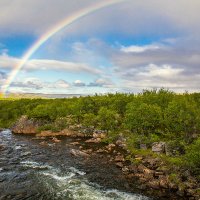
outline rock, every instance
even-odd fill
[[[26,116],[22,116],[14,125],[11,129],[13,133],[20,134],[36,134],[37,132],[38,127],[39,129],[39,123],[32,119],[28,119],[28,117]]]
[[[163,176],[159,178],[159,181],[160,187],[167,189],[168,187],[168,183],[169,183],[168,179],[164,176]]]
[[[154,189],[160,189],[160,184],[158,180],[153,180],[147,183],[149,187],[153,188]]]
[[[120,135],[116,142],[115,142],[117,146],[121,147],[122,148],[126,148],[127,147],[126,142],[126,137],[125,139],[121,133]]]
[[[177,188],[179,187],[175,184],[171,182],[169,182],[169,188],[175,190],[179,189]]]
[[[107,136],[106,135],[105,133],[98,133],[94,132],[93,134],[93,138],[98,138],[103,139]]]
[[[179,190],[176,192],[177,194],[178,195],[180,196],[183,197],[185,196],[185,194],[184,190]]]
[[[138,166],[138,171],[142,173],[151,173],[153,171],[149,169],[145,166],[141,164]]]
[[[129,171],[128,166],[127,168],[126,166],[122,168],[122,170],[125,174],[126,173]]]
[[[118,162],[114,164],[116,165],[116,166],[120,168],[123,168],[123,163],[122,162]]]
[[[90,154],[94,151],[91,149],[87,149],[85,150],[81,150],[85,153]]]
[[[60,140],[59,140],[55,137],[53,137],[52,140],[53,142],[58,143],[62,141]]]
[[[40,145],[47,146],[49,144],[45,141],[43,141],[39,143]]]
[[[117,156],[116,156],[114,161],[117,162],[124,162],[125,160],[123,155],[119,155]]]
[[[42,140],[47,139],[45,137],[41,136],[37,136],[31,139],[34,140]]]
[[[91,138],[91,139],[84,141],[87,143],[100,143],[101,142],[101,138]]]
[[[77,157],[81,156],[82,157],[86,157],[90,156],[86,153],[82,151],[74,149],[71,149],[70,153],[74,156]]]
[[[192,196],[196,195],[196,191],[193,189],[187,189],[186,191],[188,196]]]
[[[152,152],[159,154],[161,153],[165,153],[165,147],[166,143],[164,142],[154,142],[152,145]]]
[[[129,172],[133,173],[136,173],[138,170],[136,165],[130,165],[128,166]]]
[[[160,165],[160,158],[145,158],[147,159],[143,160],[143,163],[147,166],[149,166],[147,167],[154,170],[157,169]]]
[[[20,155],[23,156],[31,155],[31,152],[27,151],[29,152],[25,152]]]
[[[0,144],[0,150],[3,150],[5,147],[4,146]]]
[[[81,143],[77,142],[74,142],[70,143],[70,145],[79,145]]]
[[[99,149],[95,152],[100,153],[104,153],[106,151],[102,149]]]
[[[139,155],[135,155],[135,160],[143,160],[143,157]]]
[[[164,172],[160,171],[156,171],[154,175],[157,177],[164,175]]]
[[[108,151],[112,151],[112,149],[117,145],[113,144],[109,144],[106,148]]]
[[[145,144],[140,144],[140,149],[147,150],[147,145]]]

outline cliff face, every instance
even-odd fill
[[[14,125],[11,129],[13,133],[20,134],[36,134],[37,132],[37,130],[39,126],[38,122],[37,122],[32,119],[28,119],[28,117],[26,116],[22,116]]]

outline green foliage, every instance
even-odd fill
[[[200,132],[200,110],[196,103],[190,98],[186,95],[187,96],[180,96],[171,101],[166,109],[165,108],[164,118],[166,126],[169,132],[174,133],[176,134],[173,135],[176,139],[178,137],[182,137],[188,142],[192,141],[193,134]]]
[[[107,131],[111,130],[115,130],[117,128],[118,122],[118,114],[113,110],[108,109],[104,107],[101,107],[98,113],[98,118],[99,128]]]
[[[86,113],[85,115],[84,113],[83,119],[83,123],[82,124],[87,127],[91,127],[92,126],[96,127],[97,125],[97,120],[98,120],[96,115],[92,113]]]
[[[152,133],[158,133],[162,125],[162,112],[160,107],[156,105],[152,105],[144,103],[142,103],[139,105],[134,102],[133,103],[129,103],[127,107],[127,111],[125,117],[125,123],[127,128],[133,132],[139,133],[139,134],[148,136]]]
[[[185,157],[185,162],[186,166],[190,168],[193,171],[197,173],[197,172],[200,173],[200,138],[198,139],[192,144],[187,147],[185,156],[184,159]]]

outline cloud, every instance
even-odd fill
[[[140,76],[153,77],[157,77],[161,78],[166,79],[176,76],[179,76],[181,72],[185,71],[182,69],[171,68],[173,67],[169,65],[167,65],[157,66],[153,64],[151,64],[145,68],[145,71],[142,71],[137,74]]]
[[[124,46],[121,47],[121,51],[127,53],[139,53],[144,52],[148,50],[157,50],[161,48],[157,45],[153,45],[153,44],[151,45],[146,45],[142,46],[134,45],[126,47]]]
[[[73,85],[76,87],[85,87],[87,85],[80,80],[75,80],[77,81],[74,81]]]
[[[1,71],[0,72],[0,80],[3,80],[7,78],[7,74],[5,72]]]
[[[98,79],[97,79],[93,82],[91,82],[87,85],[90,87],[113,87],[114,85],[114,84],[110,79],[106,79],[100,78]]]
[[[53,85],[52,83],[52,87],[50,84],[50,87],[55,88],[59,88],[66,89],[70,87],[70,85],[67,81],[63,80],[59,79],[61,80],[56,81]]]
[[[161,88],[163,87],[171,89],[175,91],[184,92],[185,90],[192,91],[198,91],[200,90],[199,86],[200,82],[200,72],[195,74],[187,74],[184,69],[180,68],[176,68],[172,66],[168,65],[164,65],[158,66],[154,64],[149,65],[139,69],[131,70],[123,74],[121,74],[121,88],[124,88],[124,90],[135,91],[141,90],[147,88]]]
[[[68,62],[56,60],[38,59],[32,59],[27,62],[23,68],[23,70],[27,71],[36,70],[57,70],[64,71],[68,72],[87,73],[95,75],[102,73],[103,72],[99,69],[95,67],[92,67],[84,63]],[[0,68],[10,69],[14,69],[20,62],[21,60],[17,58],[9,56],[7,54],[4,54],[0,55]]]
[[[78,21],[74,24],[67,28],[67,32],[71,35],[93,35],[94,33],[117,32],[132,35],[139,35],[144,34],[148,35],[159,34],[164,34],[169,35],[170,31],[177,32],[183,31],[192,33],[200,31],[200,27],[198,25],[200,18],[199,10],[200,2],[197,0],[177,0],[175,1],[171,0],[167,1],[149,0],[148,1],[144,0],[137,1],[126,0],[123,3],[100,10]],[[21,0],[15,1],[1,0],[0,5],[0,24],[1,34],[7,35],[15,33],[32,33],[40,35],[60,21],[74,13],[84,8],[99,2],[101,0],[79,0],[75,1],[67,0],[48,0],[48,7],[47,4],[47,0],[42,0],[38,1],[32,0],[27,1]]]
[[[10,87],[15,88],[24,88],[39,90],[43,88],[44,87],[44,83],[39,79],[35,78],[30,77],[32,78],[27,78],[23,81],[16,81],[11,83]]]
[[[61,79],[54,82],[51,82],[43,81],[37,78],[33,77],[29,77],[24,80],[20,81],[19,80],[15,81],[10,85],[10,89],[13,91],[14,90],[18,91],[21,90],[25,91],[38,90],[42,91],[43,90],[59,90],[68,89],[72,86],[66,81]]]

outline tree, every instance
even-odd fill
[[[92,113],[86,113],[88,114],[84,114],[83,119],[83,125],[87,127],[93,126],[96,127],[97,125],[97,116]]]
[[[130,131],[138,133],[142,135],[148,136],[152,133],[154,133],[158,132],[161,127],[162,123],[162,112],[160,107],[156,105],[150,105],[143,103],[139,105],[137,103],[133,102],[131,103],[129,103],[126,110],[125,121],[125,125]]]
[[[113,110],[108,109],[104,107],[101,107],[98,113],[98,117],[99,127],[102,129],[107,131],[108,132],[110,130],[115,130],[117,127],[118,123],[118,119],[119,117],[117,113]]]
[[[175,98],[172,102],[170,102],[168,106],[165,110],[164,119],[164,121],[169,132],[174,133],[175,133],[174,137],[184,137],[185,141],[187,142],[191,142],[193,135],[193,134],[197,134],[200,130],[200,112],[199,108],[196,103],[191,99],[186,96],[184,97],[179,97]]]

